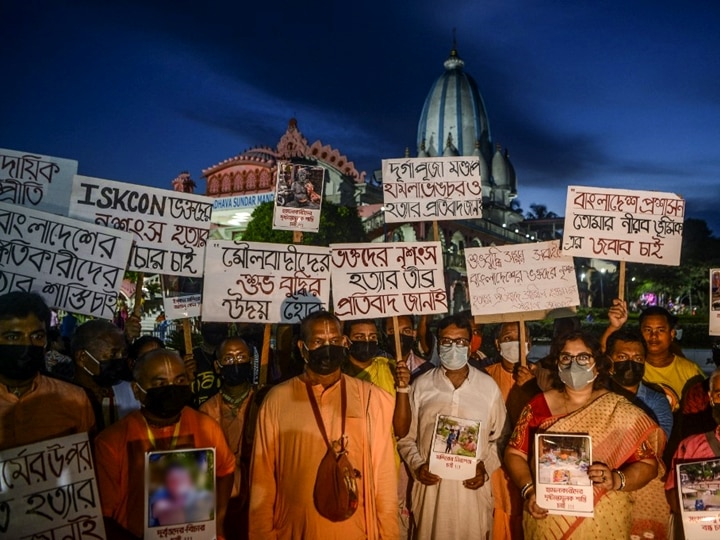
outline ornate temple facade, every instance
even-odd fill
[[[206,182],[206,195],[215,198],[213,213],[213,222],[221,227],[217,229],[217,235],[223,238],[234,238],[244,230],[255,207],[264,202],[273,201],[274,197],[278,163],[283,161],[323,166],[327,171],[324,192],[326,200],[348,206],[357,206],[365,186],[365,173],[357,170],[353,162],[338,150],[318,140],[310,144],[300,131],[296,119],[291,119],[286,130],[275,148],[266,146],[252,148],[202,171]]]

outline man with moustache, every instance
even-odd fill
[[[347,343],[340,321],[329,312],[319,311],[308,316],[301,322],[301,338],[297,345],[305,362],[305,372],[272,388],[261,406],[258,417],[251,470],[250,521],[250,538],[259,540],[289,538],[350,540],[356,538],[381,539],[398,538],[397,496],[397,481],[391,433],[393,402],[390,395],[370,383],[342,374],[340,367],[348,356]],[[357,481],[358,492],[358,509],[345,521],[332,521],[322,516],[315,505],[313,495],[318,468],[328,449],[313,410],[312,402],[316,403],[327,437],[334,447],[344,450],[353,467],[361,473]],[[342,401],[346,402],[345,429],[342,433]]]

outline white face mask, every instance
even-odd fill
[[[501,356],[507,361],[514,364],[520,362],[520,350],[519,341],[510,341],[508,342],[502,342],[499,344]],[[525,344],[525,351],[526,357],[529,350],[527,342]]]
[[[469,347],[467,346],[461,346],[457,344],[450,345],[441,345],[439,348],[439,355],[442,366],[449,370],[456,370],[460,369],[466,365],[468,361]]]

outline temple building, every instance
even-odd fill
[[[364,191],[366,174],[357,170],[353,162],[338,150],[318,140],[310,144],[300,131],[296,119],[291,119],[285,132],[274,149],[266,146],[249,149],[202,171],[207,184],[206,195],[215,198],[212,220],[219,227],[214,235],[221,238],[236,239],[245,229],[255,207],[264,202],[274,201],[278,162],[323,166],[326,170],[324,190],[325,200],[348,206],[357,206]]]
[[[444,221],[439,223],[440,240],[446,253],[446,267],[464,270],[463,250],[467,246],[497,245],[537,241],[537,233],[530,228],[528,222],[523,223],[523,214],[514,208],[513,202],[518,193],[518,183],[515,170],[510,160],[508,150],[493,141],[488,113],[477,83],[464,69],[464,63],[454,46],[444,64],[444,71],[431,87],[419,117],[417,133],[417,157],[460,156],[473,156],[479,158],[483,192],[483,219],[472,220]],[[410,241],[431,239],[431,228],[422,223],[384,225],[382,202],[382,174],[378,169],[370,180],[363,200],[369,204],[359,209],[365,219],[370,236],[378,240]],[[404,155],[410,158],[409,148]]]

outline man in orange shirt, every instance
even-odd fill
[[[216,500],[217,537],[223,538],[223,525],[226,509],[232,486],[235,467],[235,459],[218,424],[209,417],[186,406],[193,399],[183,360],[176,352],[158,348],[144,355],[135,365],[133,386],[136,398],[143,404],[141,410],[132,413],[103,431],[95,440],[97,478],[108,539],[142,538],[144,529],[145,467],[145,453],[153,451],[200,448],[215,448]]]
[[[305,373],[275,386],[267,395],[259,411],[251,469],[250,538],[260,540],[299,538],[306,540],[398,539],[397,480],[391,432],[393,405],[392,397],[385,391],[365,381],[343,375],[340,366],[347,356],[347,343],[339,319],[325,311],[318,311],[303,319],[298,347],[305,362]],[[312,407],[313,401],[317,406],[318,414],[333,448],[342,448],[355,469],[359,471],[357,508],[350,517],[342,521],[332,521],[323,516],[314,502],[314,488],[319,466],[328,449]],[[346,399],[345,430],[343,430],[342,403]]]
[[[12,448],[72,434],[92,431],[94,423],[93,411],[83,390],[71,384],[47,377],[39,373],[44,361],[44,353],[50,321],[50,311],[41,297],[33,293],[21,292],[11,292],[0,297],[0,449]]]
[[[257,409],[253,402],[254,390],[252,385],[253,377],[252,353],[247,343],[241,337],[229,337],[218,346],[215,367],[222,381],[219,392],[201,405],[199,410],[218,422],[235,457],[236,464],[233,487],[224,526],[227,540],[247,538],[248,519],[247,514],[247,505],[249,497],[249,468]]]

